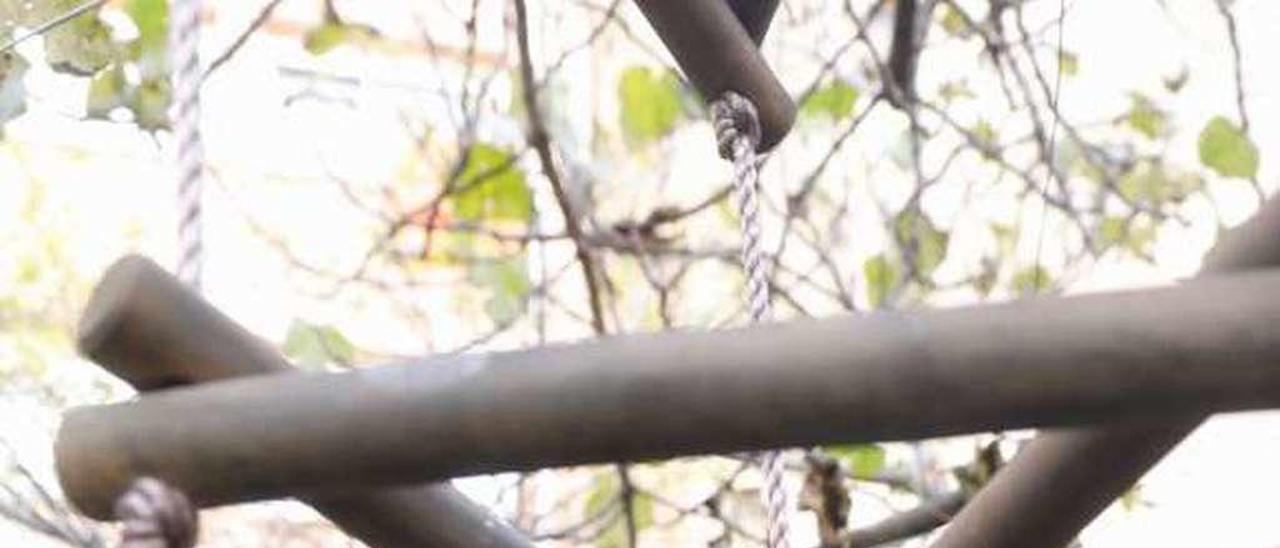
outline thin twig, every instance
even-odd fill
[[[82,15],[99,7],[105,3],[105,0],[89,0],[56,17],[41,24],[30,31],[24,34],[14,38],[0,47],[0,53],[8,51],[25,41],[29,39],[43,34]]]
[[[284,0],[272,0],[264,6],[246,29],[240,33],[227,49],[212,61],[202,76],[202,80],[207,80],[211,74],[230,60],[247,42],[250,37],[268,21],[276,8],[281,4]]]
[[[516,0],[516,27],[521,65],[520,70],[523,87],[523,98],[530,124],[529,141],[536,151],[543,171],[549,182],[564,217],[566,231],[575,244],[577,258],[582,267],[591,313],[592,328],[598,336],[606,332],[598,281],[597,269],[590,249],[583,240],[583,230],[554,159],[549,136],[541,112],[537,97],[538,87],[533,73],[532,56],[530,51],[527,8],[525,0]]]

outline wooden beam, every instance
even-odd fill
[[[78,341],[81,352],[137,388],[144,391],[245,376],[279,373],[293,369],[274,349],[216,310],[149,259],[130,255],[112,266],[99,284],[80,322]],[[341,493],[303,495],[303,499],[344,531],[373,548],[430,547],[532,548],[532,544],[514,529],[445,483],[371,489],[354,489]]]
[[[284,373],[167,390],[131,402],[73,410],[65,417],[55,451],[63,488],[79,507],[94,516],[106,516],[115,497],[133,476],[152,475],[184,490],[197,504],[210,505],[306,492],[422,481],[482,473],[830,443],[910,439],[1012,428],[1157,418],[1179,413],[1266,408],[1280,403],[1280,298],[1280,272],[1265,272],[1199,281],[1178,287],[925,312],[797,322],[729,331],[617,337],[586,344],[503,353],[431,359],[341,373]]]
[[[760,53],[753,39],[725,0],[637,0],[636,4],[648,20],[693,85],[706,101],[714,101],[727,91],[734,91],[750,99],[757,110],[762,133],[759,149],[765,151],[775,147],[789,131],[796,115],[796,106]],[[773,15],[770,9],[767,15],[758,7],[744,8],[743,12],[762,33]]]

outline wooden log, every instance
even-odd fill
[[[214,381],[230,378],[290,371],[292,367],[268,344],[248,332],[191,291],[149,259],[133,255],[120,260],[105,273],[82,317],[77,341],[82,353],[142,391]],[[461,547],[522,548],[533,546],[517,531],[445,483],[354,490],[344,493],[295,493],[346,532],[373,547]],[[109,517],[96,511],[95,517]]]
[[[760,326],[730,331],[617,337],[580,345],[426,360],[341,373],[287,373],[170,390],[132,402],[72,410],[65,418],[56,447],[57,465],[67,494],[91,515],[103,515],[129,478],[150,474],[180,488],[201,505],[274,497],[293,492],[421,481],[481,473],[842,442],[912,439],[1001,429],[1154,418],[1176,413],[1265,408],[1280,403],[1280,299],[1259,298],[1280,293],[1280,272],[1262,272],[1200,281],[1177,287],[905,314],[896,313]]]
[[[757,109],[762,132],[759,150],[763,152],[773,148],[789,131],[796,116],[796,106],[781,83],[760,54],[756,43],[725,0],[637,0],[636,4],[656,31],[686,76],[706,101],[713,101],[729,90],[749,98]],[[762,32],[768,23],[756,6],[748,7],[745,1],[739,9],[749,14],[748,20]]]

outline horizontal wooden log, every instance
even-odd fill
[[[713,101],[729,90],[749,98],[757,109],[762,133],[759,151],[766,151],[774,147],[790,131],[796,115],[796,105],[760,53],[756,43],[725,0],[635,0],[637,5],[665,44],[686,76],[706,101]],[[747,7],[745,1],[740,9],[755,32],[763,33],[773,13],[755,6]]]
[[[238,377],[282,372],[293,369],[271,346],[236,324],[147,258],[129,255],[112,266],[100,281],[82,317],[77,341],[82,353],[142,391]],[[445,483],[413,486],[353,489],[345,493],[298,495],[349,534],[374,548],[454,547],[520,548],[533,546],[520,533]]]
[[[480,473],[830,443],[910,439],[1001,429],[1155,417],[1170,413],[1266,408],[1280,402],[1280,298],[1280,272],[1263,272],[1199,281],[1179,287],[1054,299],[1032,299],[1004,305],[766,325],[730,331],[617,337],[587,344],[414,362],[336,374],[287,373],[170,390],[132,402],[73,410],[65,418],[56,447],[57,466],[67,494],[83,509],[101,516],[130,478],[150,474],[181,488],[201,506],[317,489],[413,482]]]

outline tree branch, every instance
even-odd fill
[[[550,184],[559,207],[565,219],[565,231],[575,244],[577,259],[581,265],[589,301],[592,328],[597,335],[603,335],[606,331],[599,288],[597,270],[590,248],[585,244],[584,233],[573,205],[564,185],[562,176],[556,165],[549,137],[537,99],[538,87],[534,76],[529,41],[527,6],[525,0],[516,0],[516,29],[521,63],[520,72],[523,88],[523,99],[530,127],[528,136],[530,143],[536,150],[542,169]]]

